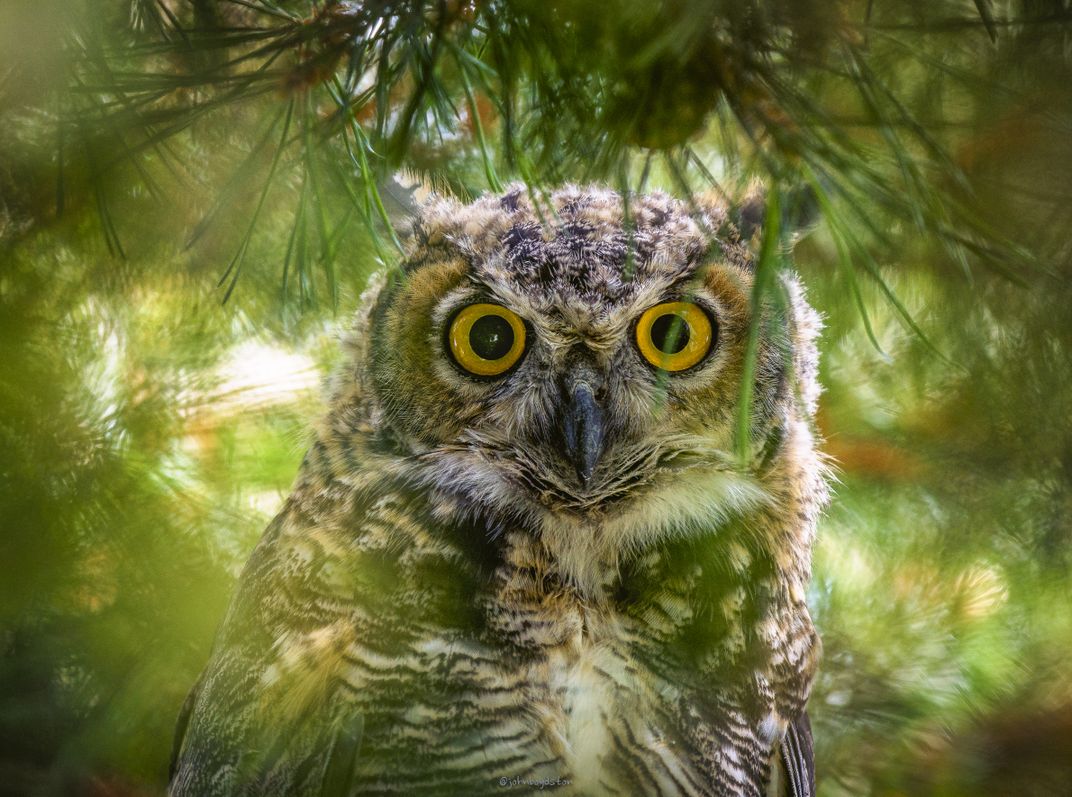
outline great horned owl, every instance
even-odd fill
[[[415,224],[408,258],[372,282],[347,343],[348,358],[290,496],[248,561],[206,670],[189,698],[176,743],[171,795],[262,794],[480,795],[518,788],[578,795],[717,795],[812,794],[810,734],[804,712],[820,648],[805,602],[814,528],[828,493],[811,423],[818,394],[815,337],[820,324],[795,278],[783,273],[753,308],[754,263],[733,214],[720,206],[687,204],[662,194],[624,198],[611,191],[565,188],[537,208],[520,189],[463,206],[444,199],[426,205]],[[735,444],[742,375],[754,355],[745,459]]]

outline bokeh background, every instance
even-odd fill
[[[822,675],[811,704],[822,795],[1072,795],[1072,479],[1072,13],[1066,0],[660,0],[483,0],[328,2],[249,0],[4,0],[0,19],[0,794],[156,795],[163,792],[175,715],[203,663],[242,562],[290,488],[343,330],[369,272],[394,263],[408,206],[431,190],[467,197],[519,180],[535,195],[564,181],[608,183],[620,189],[741,194],[753,179],[770,186],[775,248],[763,268],[797,267],[825,320],[820,427],[837,468],[836,498],[821,526],[810,603],[826,644]]]

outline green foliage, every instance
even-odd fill
[[[1072,96],[1067,53],[1072,17],[1060,1],[821,2],[776,0],[331,2],[248,0],[13,0],[0,6],[0,721],[0,781],[18,794],[162,788],[173,717],[206,657],[236,572],[297,471],[309,422],[319,414],[317,383],[336,361],[335,339],[370,271],[393,260],[413,185],[467,197],[518,179],[536,196],[560,181],[602,181],[623,189],[739,195],[754,178],[776,187],[767,206],[778,218],[756,242],[765,270],[781,268],[805,187],[820,215],[817,230],[797,246],[793,257],[826,321],[821,424],[841,480],[818,547],[812,604],[826,643],[824,674],[813,702],[822,794],[1059,794],[1072,777],[1072,688],[1065,652],[1072,649],[1070,347]]]

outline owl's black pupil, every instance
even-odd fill
[[[665,354],[676,354],[685,348],[689,340],[689,328],[687,323],[676,314],[668,313],[657,318],[651,325],[651,341],[657,349]]]
[[[514,332],[508,321],[500,316],[489,314],[481,317],[474,322],[469,332],[469,341],[472,351],[485,360],[497,360],[509,353],[514,343]]]

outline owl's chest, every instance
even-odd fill
[[[548,748],[557,755],[579,793],[594,793],[601,784],[611,783],[618,779],[626,760],[640,761],[659,748],[664,758],[675,759],[681,751],[666,742],[669,728],[663,727],[668,721],[667,685],[651,673],[642,671],[630,661],[626,647],[615,642],[603,641],[551,652],[542,668],[538,668],[532,681],[533,693],[542,694],[549,721],[545,738]],[[675,767],[685,764],[678,760]]]
[[[426,622],[379,623],[360,636],[370,643],[347,658],[347,679],[366,718],[360,781],[369,787],[405,781],[413,794],[449,787],[449,793],[496,794],[506,785],[553,788],[561,795],[644,794],[758,797],[770,740],[759,745],[754,723],[733,705],[733,681],[698,665],[710,660],[688,581],[646,578],[658,589],[621,593],[612,581],[584,591],[556,573],[551,561],[523,548],[520,540],[492,579],[463,591],[460,581],[432,582],[445,607],[465,606],[464,621],[449,625]],[[431,585],[421,585],[420,617],[446,616]],[[606,567],[607,579],[615,577],[616,568]],[[714,785],[736,783],[729,791]]]
[[[684,786],[691,782],[699,786],[704,780],[696,765],[699,750],[682,730],[687,720],[681,713],[683,690],[672,672],[662,672],[641,654],[636,629],[629,620],[607,611],[574,606],[557,606],[542,617],[537,611],[518,621],[518,630],[532,642],[540,634],[544,643],[537,654],[506,676],[523,685],[524,713],[536,733],[537,742],[518,771],[528,768],[530,782],[549,782],[563,787],[568,780],[571,794],[636,793],[638,778],[657,794],[703,793]]]

